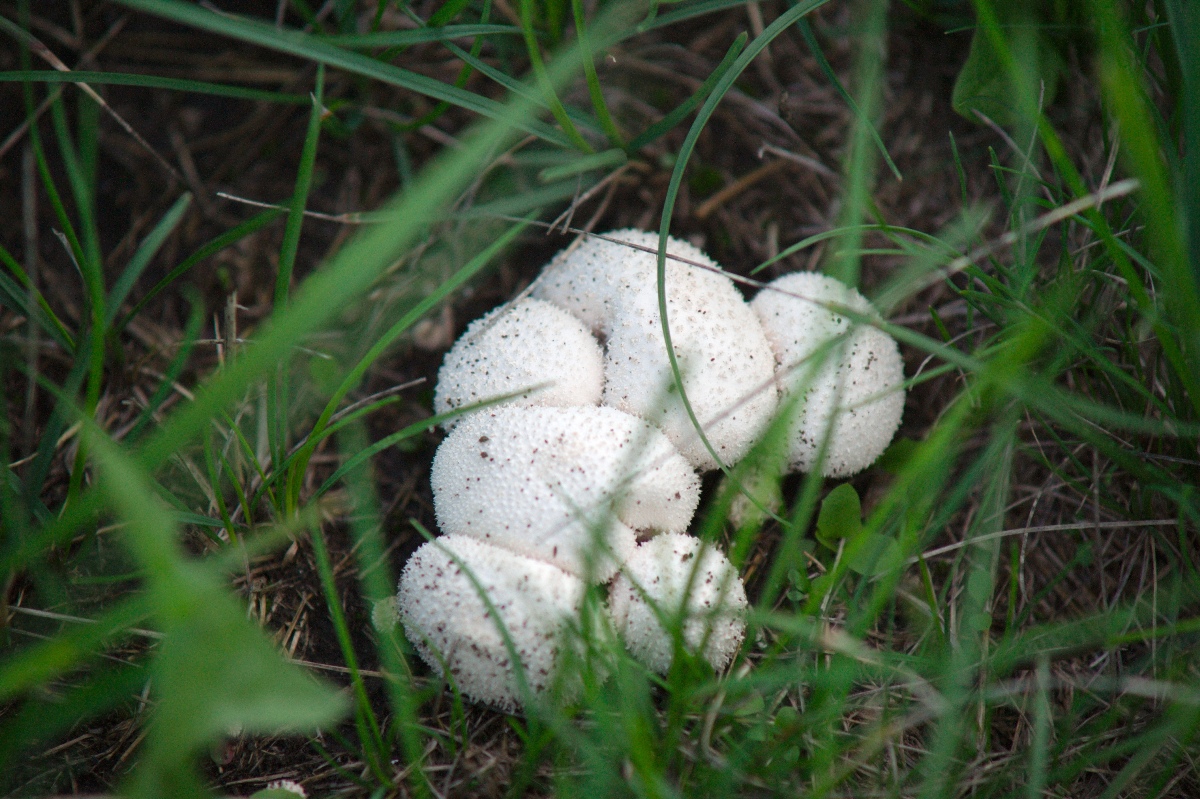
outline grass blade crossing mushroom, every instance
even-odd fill
[[[635,529],[685,531],[699,500],[699,481],[694,471],[658,430],[639,419],[608,407],[494,408],[468,416],[443,442],[433,462],[432,480],[438,523],[443,532],[470,536],[555,565],[575,575],[599,582],[608,581],[635,546]]]
[[[592,238],[575,250],[558,255],[535,284],[533,293],[569,310],[606,337],[604,403],[657,424],[693,465],[705,471],[718,465],[700,439],[673,384],[672,372],[663,339],[658,303],[655,253]],[[667,252],[713,268],[709,269],[671,258],[666,261],[668,319],[687,394],[708,439],[726,465],[741,460],[776,410],[777,396],[772,379],[774,357],[759,324],[732,281],[715,270],[717,265],[695,247],[670,238]],[[622,229],[607,236],[657,250],[657,234]]]
[[[529,690],[536,694],[548,688],[554,678],[563,626],[577,615],[584,588],[582,581],[555,567],[465,536],[445,535],[420,547],[403,567],[396,604],[408,638],[428,665],[441,675],[447,669],[460,690],[469,698],[511,712],[522,705],[522,689],[500,625],[510,638]],[[495,617],[480,594],[481,590],[486,594],[496,613]]]
[[[905,403],[903,364],[897,344],[888,334],[866,323],[856,323],[828,307],[840,305],[866,317],[877,315],[873,307],[858,291],[833,278],[816,273],[793,273],[773,281],[750,302],[774,351],[780,383],[785,395],[802,391],[791,433],[789,459],[792,470],[809,471],[816,467],[820,447],[828,430],[829,444],[821,472],[828,477],[845,477],[865,469],[885,451],[900,423]]]
[[[472,404],[526,389],[524,393],[500,404],[527,406],[574,406],[599,404],[603,383],[603,357],[599,344],[579,320],[550,303],[531,298],[526,298],[495,310],[473,322],[446,355],[438,376],[434,402],[435,412],[441,414]]]
[[[674,656],[673,636],[663,627],[662,620],[682,623],[682,644],[689,652],[700,653],[717,671],[727,666],[741,645],[745,632],[744,613],[748,605],[744,587],[733,565],[721,552],[690,535],[663,534],[643,543],[629,559],[610,589],[610,607],[614,625],[635,658],[654,671],[664,674],[669,670]]]

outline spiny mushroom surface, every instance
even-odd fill
[[[692,536],[667,533],[642,543],[628,560],[610,589],[609,600],[614,626],[635,658],[654,671],[665,674],[670,668],[674,653],[672,638],[659,621],[660,614],[674,623],[683,615],[683,646],[692,653],[702,650],[703,657],[717,670],[723,669],[737,652],[745,633],[744,613],[748,605],[742,581],[729,561],[720,551]]]
[[[578,613],[584,587],[580,580],[552,566],[465,536],[446,535],[423,545],[412,555],[401,573],[396,604],[408,638],[431,669],[443,675],[443,662],[461,691],[470,698],[511,713],[523,704],[516,672],[496,619],[502,623],[510,636],[530,690],[537,693],[545,690],[554,678],[563,626]],[[494,617],[464,568],[474,576],[497,612]]]
[[[603,403],[656,423],[694,466],[705,471],[718,465],[696,432],[674,383],[663,335],[659,305],[656,254],[595,238],[556,256],[534,285],[533,294],[558,304],[607,337]],[[708,269],[668,258],[665,264],[667,314],[673,344],[689,403],[719,458],[728,465],[741,459],[775,412],[778,395],[773,380],[774,357],[758,323],[736,287],[707,256],[691,245],[670,237],[667,252],[713,268]],[[657,250],[658,236],[644,231],[618,230],[606,236]]]
[[[866,316],[876,316],[873,306],[858,291],[833,278],[815,273],[795,273],[778,278],[761,291],[751,303],[775,354],[780,385],[786,397],[799,393],[790,439],[789,461],[793,470],[812,471],[827,429],[830,441],[822,472],[827,477],[847,477],[869,466],[886,449],[900,423],[905,402],[903,364],[896,342],[888,334],[868,324],[856,324],[825,305],[841,305]]]
[[[722,462],[729,464],[739,462],[769,422],[777,406],[777,390],[773,379],[774,357],[757,320],[730,280],[724,276],[682,264],[667,264],[667,310],[672,342],[689,402],[708,439]],[[676,388],[664,342],[656,283],[653,274],[630,279],[616,300],[606,348],[604,404],[632,413],[658,425],[688,460],[701,471],[716,468],[717,462],[699,437]]]
[[[431,478],[438,524],[444,533],[470,536],[552,564],[572,574],[599,582],[608,581],[635,547],[635,530],[685,531],[699,500],[699,478],[662,433],[640,419],[606,407],[545,408],[502,407],[485,409],[464,419],[443,442],[434,458]]]
[[[598,334],[607,336],[615,308],[615,301],[631,282],[656,281],[659,234],[635,229],[621,229],[606,233],[604,239],[591,236],[557,254],[543,270],[531,290],[532,296],[549,301],[573,314]],[[715,268],[717,264],[700,250],[687,242],[668,237],[667,254]],[[666,262],[669,270],[683,265],[669,257]],[[606,239],[612,239],[650,249],[651,252]]]
[[[435,412],[441,414],[474,403],[524,390],[521,394],[500,404],[527,406],[574,406],[599,404],[604,380],[602,351],[597,341],[579,320],[555,305],[534,298],[525,298],[495,310],[471,323],[446,356],[439,372],[434,401]],[[445,426],[450,429],[460,420],[456,418]]]

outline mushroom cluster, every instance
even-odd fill
[[[402,570],[396,605],[408,638],[433,671],[450,676],[466,697],[510,711],[554,683],[564,628],[576,617],[587,585],[607,584],[610,621],[632,655],[652,670],[665,674],[679,650],[697,654],[719,671],[729,665],[744,640],[746,592],[737,571],[723,553],[686,533],[699,500],[699,472],[732,465],[745,456],[781,406],[795,409],[789,426],[791,467],[841,477],[866,468],[886,447],[899,424],[904,402],[902,364],[896,342],[872,324],[874,312],[863,296],[833,279],[806,273],[781,277],[748,303],[722,270],[698,249],[672,238],[666,243],[665,308],[682,386],[677,385],[664,342],[657,279],[657,235],[634,229],[584,239],[554,257],[527,294],[473,322],[447,354],[438,376],[434,408],[439,414],[479,405],[444,425],[448,433],[434,458],[431,478],[440,537],[420,547]]]

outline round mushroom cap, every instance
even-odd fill
[[[434,400],[435,413],[442,414],[467,405],[516,392],[522,393],[499,404],[525,406],[570,406],[599,404],[603,385],[603,355],[598,342],[578,319],[553,304],[532,298],[525,298],[492,311],[471,324],[446,355],[439,373]],[[458,422],[457,418],[444,425],[448,430]]]
[[[865,315],[876,315],[872,306],[859,292],[833,278],[815,273],[794,273],[775,280],[750,303],[776,355],[778,377],[785,397],[799,395],[790,434],[790,468],[807,472],[815,467],[820,447],[828,429],[830,442],[821,473],[828,477],[847,477],[869,466],[885,451],[900,423],[905,402],[903,363],[897,344],[888,334],[867,324],[857,324],[823,305],[831,303],[844,306]],[[839,343],[833,341],[838,336],[846,337]]]
[[[687,528],[699,500],[699,478],[661,432],[641,420],[611,408],[586,406],[569,408],[487,408],[464,419],[443,442],[434,457],[431,479],[438,524],[443,532],[469,536],[554,565],[574,575],[598,582],[608,581],[637,544],[634,529],[680,531]]]
[[[604,239],[592,236],[558,253],[543,270],[531,290],[532,296],[549,301],[573,314],[598,334],[608,335],[616,299],[629,283],[648,279],[652,283],[656,282],[659,234],[630,228],[607,232]],[[695,246],[669,236],[666,250],[671,255],[715,268],[717,264]],[[681,262],[668,258],[667,265],[685,266]],[[614,239],[648,249],[641,249],[605,239]]]
[[[447,669],[462,693],[471,699],[510,713],[522,705],[522,695],[514,666],[501,631],[500,623],[510,636],[529,689],[536,694],[549,687],[554,677],[563,626],[578,613],[584,590],[582,581],[554,567],[468,537],[448,535],[425,544],[414,553],[402,570],[396,602],[408,639],[431,669],[442,676]],[[482,587],[496,611],[494,616],[479,594]]]
[[[605,237],[651,249],[647,251],[594,237],[557,254],[533,285],[532,294],[556,304],[580,318],[596,332],[606,337],[604,404],[641,417],[659,426],[687,459],[698,469],[709,470],[718,465],[696,432],[673,382],[660,322],[657,281],[658,233],[628,229],[610,232]],[[668,237],[668,253],[684,260],[668,258],[665,263],[668,320],[688,399],[718,457],[727,465],[742,459],[776,410],[777,390],[772,380],[774,359],[756,319],[733,284],[703,252],[687,243]]]
[[[630,652],[637,660],[658,673],[665,674],[671,666],[674,649],[672,639],[660,622],[660,615],[673,624],[683,617],[682,637],[684,647],[690,652],[702,651],[703,657],[717,670],[725,668],[739,649],[745,633],[744,613],[748,605],[743,583],[729,560],[718,550],[691,536],[680,534],[663,534],[640,544],[610,588],[609,599],[614,625]]]
[[[667,312],[673,345],[688,400],[709,441],[722,462],[729,466],[742,458],[768,424],[777,407],[777,389],[774,379],[774,356],[756,318],[731,281],[722,275],[677,263],[668,263],[666,273]],[[717,468],[717,463],[697,433],[674,383],[663,335],[656,282],[652,273],[630,280],[616,299],[606,350],[603,404],[637,415],[659,426],[689,462],[702,471]]]

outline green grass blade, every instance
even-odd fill
[[[628,150],[636,151],[659,138],[678,124],[702,102],[735,63],[748,41],[748,34],[742,32],[737,36],[722,60],[697,89],[686,100],[660,120],[647,128],[629,143]]]
[[[138,279],[171,233],[175,230],[191,203],[191,193],[184,193],[170,208],[137,248],[126,267],[110,289],[107,301],[104,322],[106,328],[111,328],[121,306]]]
[[[1188,257],[1193,281],[1200,286],[1200,55],[1196,51],[1195,42],[1200,41],[1200,11],[1195,4],[1186,0],[1171,0],[1165,4],[1183,83],[1180,94],[1179,109],[1183,130],[1182,156],[1183,164],[1178,183],[1179,198],[1185,225]]]
[[[405,126],[406,130],[413,130],[431,123],[443,115],[451,106],[442,100],[433,109]],[[429,19],[429,27],[438,27],[439,21],[452,19],[461,9],[454,6],[466,4],[458,0],[446,4]],[[463,89],[475,68],[465,60],[453,84],[459,89]],[[477,60],[486,41],[482,34],[473,39],[468,57]],[[480,25],[486,25],[490,19],[491,9],[491,0],[484,0],[479,19]],[[520,27],[514,27],[513,32],[520,34]],[[450,42],[446,41],[448,47],[452,46]],[[443,11],[447,12],[444,16]]]
[[[37,125],[30,123],[29,128],[30,142],[34,152],[39,176],[58,223],[62,229],[62,234],[68,244],[70,254],[77,264],[82,263],[86,258],[84,251],[53,177]],[[34,113],[31,92],[27,92],[27,119],[32,121]]]
[[[65,72],[43,70],[13,71],[0,71],[0,82],[22,82],[55,84],[84,83],[91,85],[119,85],[203,94],[255,101],[297,105],[307,104],[311,101],[306,95],[272,91],[238,86],[154,75],[76,70]]]
[[[71,187],[82,232],[81,249],[82,258],[76,265],[83,279],[88,321],[87,335],[81,339],[88,367],[85,385],[84,412],[90,417],[95,414],[102,389],[106,331],[104,322],[105,308],[103,261],[100,249],[99,234],[94,212],[95,187],[88,182],[72,140],[63,100],[60,95],[50,104],[51,116],[65,170]],[[88,452],[84,446],[77,449],[68,487],[68,504],[78,495],[82,487]]]
[[[895,235],[904,234],[931,245],[936,249],[941,249],[941,255],[954,257],[960,254],[959,250],[944,241],[942,237],[918,230],[904,227],[870,223],[851,226],[841,226],[809,236],[796,243],[785,248],[777,255],[754,267],[752,275],[794,254],[823,241],[870,232],[888,233],[894,241],[901,242]]]
[[[95,217],[95,192],[87,174],[69,127],[64,100],[60,96],[50,106],[51,116],[61,158],[71,190],[79,225],[80,237],[79,241],[81,258],[77,264],[84,278],[85,294],[95,313],[102,315],[104,278],[102,271],[102,261],[97,224]]]
[[[119,0],[123,5],[197,28],[220,34],[365,76],[452,104],[494,120],[503,120],[509,115],[501,103],[418,74],[341,48],[316,36],[290,30],[281,30],[257,20],[216,14],[200,7],[170,0]],[[550,142],[566,146],[572,144],[568,137],[551,127],[523,115],[511,121],[519,129]]]
[[[453,214],[452,218],[462,221],[481,218],[490,219],[508,219],[515,222],[519,216],[574,197],[590,188],[595,183],[591,177],[578,177],[563,180],[556,183],[531,189],[508,196],[475,205],[468,209]]]
[[[385,31],[360,34],[340,34],[323,37],[327,41],[346,47],[406,47],[417,44],[433,42],[441,42],[462,38],[505,35],[522,36],[521,27],[511,25],[489,24],[469,24],[438,26],[432,17],[427,27],[410,30]]]
[[[358,575],[368,607],[373,609],[378,602],[393,602],[396,592],[396,582],[389,565],[373,476],[368,472],[361,472],[346,481],[352,504],[357,510],[350,523],[358,565]],[[398,630],[375,629],[381,640],[377,650],[385,670],[398,678],[387,683],[391,707],[397,718],[393,720],[393,728],[397,729],[406,759],[411,766],[409,782],[419,796],[429,795],[428,774],[420,767],[424,757],[426,735],[422,731],[414,685],[409,681],[410,672],[393,637],[399,634]],[[348,425],[344,436],[339,436],[339,447],[344,454],[360,452],[367,446],[366,432],[361,422]]]
[[[589,171],[618,167],[625,164],[628,160],[624,149],[615,148],[576,158],[567,163],[560,166],[549,167],[540,171],[538,175],[539,180],[549,183]]]
[[[595,112],[602,128],[608,137],[611,144],[616,147],[624,148],[624,138],[611,114],[604,97],[595,66],[593,52],[590,44],[585,15],[581,0],[571,0],[572,11],[590,98]]]
[[[395,342],[402,335],[434,307],[476,275],[513,241],[527,226],[531,220],[526,220],[510,228],[436,289],[417,303],[381,336],[345,377],[327,403],[309,435],[309,439],[295,457],[298,466],[292,468],[290,491],[297,496],[310,457],[326,433],[327,426],[343,400],[360,382],[370,368]],[[331,485],[335,481],[331,478],[325,485]],[[323,493],[325,486],[317,494]]]
[[[886,2],[872,2],[864,12],[854,75],[858,95],[843,168],[845,173],[840,223],[855,230],[873,211],[872,192],[875,183],[876,161],[869,139],[876,134],[872,121],[879,112],[884,84],[883,55],[886,48],[886,29],[887,15]],[[861,262],[857,254],[861,247],[861,235],[853,233],[844,240],[839,240],[840,246],[823,265],[823,271],[851,286],[858,286]]]
[[[484,75],[516,96],[520,96],[533,101],[541,108],[549,109],[549,105],[544,96],[539,93],[536,89],[492,66],[477,56],[451,43],[447,43],[447,49],[463,62],[468,67]]]
[[[446,0],[442,4],[428,19],[428,25],[431,27],[438,27],[447,26],[463,12],[470,4],[470,0]]]
[[[878,151],[897,180],[902,180],[903,176],[891,157],[871,119],[863,113],[858,104],[844,87],[826,58],[808,21],[801,19],[796,25],[823,73],[862,124],[866,125]]]
[[[39,439],[36,457],[25,474],[25,502],[30,507],[41,507],[40,492],[49,474],[54,459],[58,452],[58,440],[66,428],[66,423],[70,416],[70,401],[65,398],[77,398],[87,376],[91,361],[86,355],[92,346],[90,332],[85,330],[69,372],[60,387],[54,387],[55,405],[49,421]]]
[[[562,104],[555,89],[548,77],[534,26],[533,15],[533,7],[535,0],[519,0],[519,10],[521,26],[527,51],[535,78],[553,115],[572,146],[585,153],[593,153],[593,148],[580,134]]]
[[[74,338],[63,323],[52,310],[40,291],[33,287],[26,272],[7,250],[0,246],[0,262],[15,276],[16,281],[0,271],[0,301],[37,324],[68,352],[74,351],[76,344]],[[30,293],[34,295],[30,303]]]
[[[78,147],[81,169],[90,194],[93,198],[97,196],[99,156],[99,135],[100,105],[84,93],[76,93],[76,111],[78,135]]]
[[[640,33],[668,26],[704,15],[716,13],[724,10],[744,6],[744,0],[700,0],[700,2],[689,3],[674,11],[662,15],[655,14],[649,19],[638,25],[636,31]]]
[[[337,484],[345,476],[352,473],[365,464],[376,454],[409,438],[422,435],[433,426],[444,420],[443,417],[436,416],[412,424],[357,451],[335,470],[313,494],[314,498],[322,496]],[[459,414],[445,415],[445,418],[453,418]]]
[[[380,726],[373,710],[359,669],[358,660],[345,616],[341,606],[341,595],[337,587],[323,532],[317,526],[309,533],[315,557],[321,584],[342,656],[350,673],[351,685],[355,702],[355,713],[359,728],[360,738],[367,749],[368,765],[381,783],[387,783],[389,776],[386,766],[386,747],[383,743]]]
[[[281,308],[287,305],[292,278],[301,232],[315,165],[322,116],[324,112],[323,102],[325,75],[324,65],[319,65],[318,69],[311,110],[286,223],[282,242],[274,296],[275,307]]]
[[[721,469],[728,474],[728,470],[704,433],[683,387],[683,380],[671,336],[667,311],[665,278],[666,242],[670,232],[670,223],[687,164],[703,129],[721,100],[732,87],[733,83],[757,56],[773,39],[806,14],[823,5],[826,0],[807,0],[792,7],[782,14],[754,40],[716,84],[698,113],[681,147],[669,183],[660,222],[657,276],[660,317],[665,346],[675,386],[678,390],[680,399],[699,437],[712,457]]]
[[[297,253],[316,160],[324,105],[325,66],[319,63],[309,119],[281,245],[274,297],[274,308],[282,309],[287,307]],[[269,438],[274,468],[278,469],[287,456],[291,418],[289,373],[286,366],[281,366],[267,384],[268,400]],[[283,508],[285,516],[293,515],[297,508],[290,493],[284,498],[289,502]]]
[[[197,264],[269,224],[285,213],[282,209],[268,209],[215,238],[190,255],[150,289],[113,329],[117,336],[129,324],[152,299],[175,282]]]

